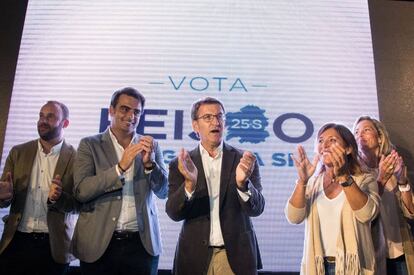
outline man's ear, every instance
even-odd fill
[[[112,104],[109,108],[109,113],[112,118],[115,114],[115,110],[112,106]]]
[[[197,134],[199,133],[199,129],[198,122],[195,120],[193,120],[192,123],[192,127],[194,132]]]
[[[63,122],[63,128],[67,128],[69,125],[69,120],[68,119],[64,119]]]

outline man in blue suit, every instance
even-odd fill
[[[103,133],[82,139],[78,148],[78,153],[74,166],[74,196],[84,204],[77,223],[73,240],[73,252],[80,260],[82,274],[157,274],[158,260],[161,249],[161,243],[157,213],[154,195],[162,199],[166,198],[168,190],[167,179],[167,173],[158,143],[149,136],[142,136],[135,133],[145,104],[145,97],[134,88],[126,87],[115,92],[112,97],[109,112],[111,118],[110,127]]]

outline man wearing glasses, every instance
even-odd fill
[[[265,203],[263,196],[258,164],[255,157],[251,152],[239,150],[223,142],[224,122],[225,113],[223,104],[215,98],[207,97],[194,102],[191,111],[192,125],[193,129],[200,139],[200,144],[190,152],[182,149],[177,157],[169,164],[169,192],[166,207],[166,211],[170,218],[176,221],[184,221],[177,246],[174,263],[174,274],[186,275],[195,274],[257,274],[257,270],[262,267],[258,245],[250,217],[258,216],[263,212]]]

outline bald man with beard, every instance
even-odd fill
[[[37,126],[39,138],[13,147],[8,155],[0,182],[0,208],[10,207],[9,215],[3,218],[5,223],[2,237],[0,243],[0,274],[66,274],[70,261],[75,258],[68,252],[76,220],[75,213],[79,207],[79,203],[72,197],[73,181],[73,172],[72,168],[76,150],[64,141],[64,130],[69,124],[69,110],[64,104],[57,101],[49,101],[40,108]]]

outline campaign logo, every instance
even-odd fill
[[[226,114],[226,125],[228,130],[227,133],[226,140],[229,140],[233,138],[239,138],[239,142],[243,143],[247,142],[256,144],[262,142],[264,142],[267,137],[269,137],[269,133],[265,129],[268,125],[268,118],[264,116],[265,110],[253,105],[248,105],[240,109],[240,112],[231,112]]]

